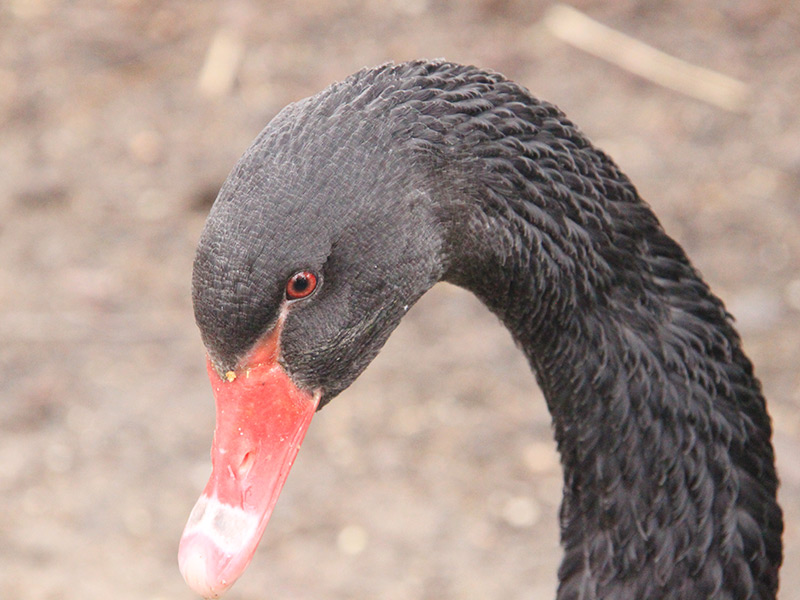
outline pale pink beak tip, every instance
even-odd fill
[[[249,563],[255,551],[267,520],[260,522],[259,516],[221,502],[217,498],[202,495],[191,514],[181,539],[178,555],[179,568],[189,587],[204,598],[218,598],[232,585]]]
[[[189,587],[196,593],[205,599],[216,598],[225,590],[217,587],[210,577],[210,567],[209,562],[213,562],[213,548],[208,544],[203,544],[208,547],[206,553],[199,549],[200,544],[195,541],[190,550],[179,553],[179,567],[184,578]]]

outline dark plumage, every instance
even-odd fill
[[[199,244],[193,282],[196,317],[211,359],[219,374],[236,368],[251,348],[272,330],[283,307],[285,283],[294,272],[308,268],[321,278],[318,291],[290,306],[280,339],[280,363],[300,388],[320,391],[323,404],[345,389],[371,361],[412,303],[440,279],[472,290],[504,323],[527,356],[548,402],[564,472],[564,497],[560,517],[564,557],[559,573],[559,599],[774,599],[781,560],[782,515],[778,506],[770,424],[760,386],[726,311],[614,162],[598,149],[553,105],[535,99],[527,90],[497,74],[446,62],[413,62],[364,70],[314,96],[286,108],[268,125],[238,163],[221,190]]]

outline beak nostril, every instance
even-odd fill
[[[243,456],[240,464],[237,471],[240,478],[246,477],[253,463],[254,459],[254,454],[251,450]]]

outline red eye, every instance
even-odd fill
[[[304,298],[310,295],[315,289],[317,285],[317,278],[311,271],[302,271],[295,274],[288,280],[286,288],[286,295],[288,300],[295,300]]]

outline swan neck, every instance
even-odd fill
[[[472,291],[501,319],[528,358],[547,401],[564,470],[564,499],[561,511],[562,542],[566,551],[560,572],[559,598],[612,598],[625,589],[625,597],[666,597],[667,590],[685,589],[681,598],[712,597],[774,598],[781,555],[781,513],[777,504],[771,426],[758,382],[725,310],[626,178],[607,157],[574,132],[565,138],[550,138],[550,145],[514,143],[521,155],[508,154],[507,148],[470,146],[484,157],[437,168],[449,174],[440,212],[445,231],[446,279]]]

